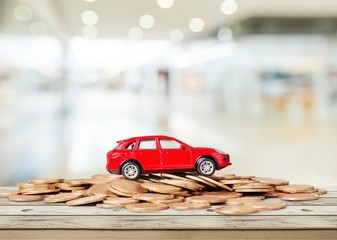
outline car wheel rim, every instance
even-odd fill
[[[212,172],[214,168],[213,163],[209,161],[205,161],[201,163],[200,167],[200,171],[204,174],[208,174],[212,173]]]
[[[134,165],[131,165],[127,166],[124,170],[125,177],[126,176],[129,178],[134,178],[136,177],[138,173],[138,170]]]

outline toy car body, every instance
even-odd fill
[[[213,148],[197,147],[193,147],[179,140],[172,137],[161,135],[154,135],[152,136],[145,136],[129,138],[124,140],[117,141],[118,145],[112,150],[107,153],[107,163],[106,168],[108,172],[121,174],[128,179],[134,179],[138,178],[140,174],[145,173],[181,172],[196,171],[201,175],[208,176],[212,175],[215,171],[231,165],[229,155]]]

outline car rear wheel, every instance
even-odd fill
[[[141,170],[138,164],[134,162],[127,162],[122,168],[122,175],[126,178],[132,180],[136,179],[140,176],[141,172]]]
[[[197,169],[198,174],[205,176],[211,176],[215,172],[216,168],[215,162],[212,159],[208,158],[202,158],[198,161],[197,165]]]

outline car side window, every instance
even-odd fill
[[[147,139],[145,140],[140,140],[139,145],[139,149],[156,149],[156,144],[155,139]]]
[[[181,145],[181,144],[176,141],[169,139],[160,139],[160,144],[162,149],[180,149]]]
[[[126,146],[125,149],[131,150],[134,149],[135,145],[135,142],[132,142]]]

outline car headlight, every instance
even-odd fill
[[[226,153],[220,150],[216,149],[215,149],[218,153],[222,154],[226,154]]]

